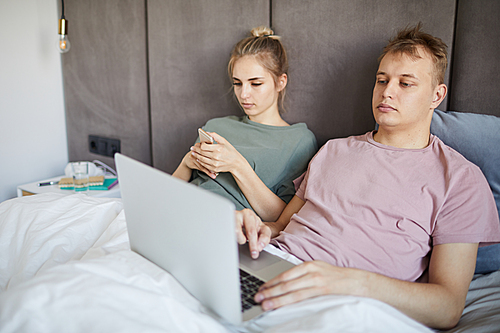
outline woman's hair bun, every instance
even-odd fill
[[[254,28],[251,31],[251,35],[255,37],[271,36],[274,35],[274,31],[269,28],[265,26],[262,26]]]
[[[236,62],[241,58],[245,56],[253,56],[262,67],[271,73],[276,87],[279,83],[280,77],[288,72],[288,62],[286,52],[280,40],[280,36],[274,35],[274,31],[265,26],[260,26],[252,29],[250,36],[244,38],[237,43],[231,52],[230,59],[228,63],[228,74],[231,81],[233,80],[233,70]],[[283,87],[278,96],[280,110],[284,110],[283,103],[286,87]]]

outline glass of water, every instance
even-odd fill
[[[74,189],[75,193],[82,193],[86,194],[89,189],[89,166],[88,162],[72,162],[71,164],[73,175],[73,181]]]

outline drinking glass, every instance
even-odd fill
[[[81,193],[85,194],[88,193],[89,187],[89,166],[88,162],[72,162],[71,164],[73,175],[73,179],[74,189],[75,193]]]

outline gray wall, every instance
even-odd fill
[[[375,80],[375,74],[378,67],[377,59],[384,46],[397,30],[409,24],[414,25],[419,21],[423,22],[425,30],[442,38],[448,46],[452,44],[455,15],[455,0],[387,1],[342,0],[273,0],[273,25],[279,33],[283,35],[289,47],[290,63],[290,76],[289,89],[290,113],[287,118],[292,122],[305,121],[317,136],[319,144],[325,143],[327,139],[365,133],[374,127],[374,121],[371,109],[371,95]]]
[[[68,20],[68,35],[72,45],[71,50],[63,56],[63,73],[65,92],[69,161],[98,159],[108,164],[112,164],[114,159],[90,153],[88,146],[88,134],[120,139],[122,152],[146,163],[151,163],[148,77],[146,31],[146,4],[144,0],[108,0],[104,1],[78,0],[65,0],[65,15]]]
[[[204,0],[194,1],[178,0],[174,1],[150,0],[148,4],[148,18],[150,73],[153,163],[156,168],[173,172],[188,149],[194,142],[197,137],[197,128],[203,126],[208,119],[221,116],[241,113],[233,99],[233,95],[229,92],[232,85],[227,74],[227,65],[230,51],[235,43],[246,36],[251,27],[270,24],[270,7],[269,0],[238,1],[230,0]]]
[[[490,0],[378,0],[257,0],[247,1],[225,0],[140,0],[118,1],[65,0],[73,48],[64,60],[63,66],[68,124],[69,159],[106,159],[88,152],[87,135],[94,134],[121,139],[123,153],[169,172],[173,171],[196,138],[196,128],[202,126],[210,118],[233,114],[242,114],[232,96],[226,66],[232,46],[255,26],[269,24],[282,39],[289,52],[290,66],[286,120],[290,122],[306,122],[322,145],[327,139],[363,133],[373,128],[374,122],[371,112],[371,96],[379,54],[387,41],[399,28],[422,21],[426,31],[442,38],[449,45],[450,65],[445,79],[450,88],[449,95],[439,108],[500,115],[499,96],[495,83],[500,71],[496,58],[499,48],[498,38],[500,33],[500,1]]]
[[[452,81],[450,87],[450,109],[460,111],[490,114],[500,116],[500,89],[497,83],[500,76],[500,0],[459,0],[458,7],[454,55]]]

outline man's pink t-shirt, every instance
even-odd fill
[[[299,187],[296,195],[305,202],[301,210],[293,215],[289,224],[272,243],[303,260],[322,260],[337,266],[358,268],[413,282],[420,277],[427,267],[432,246],[448,243],[495,243],[500,241],[500,230],[498,214],[492,193],[481,170],[432,134],[428,146],[423,149],[403,149],[382,145],[373,140],[373,132],[364,135],[332,140],[326,143],[311,161],[308,170],[295,184]]]

